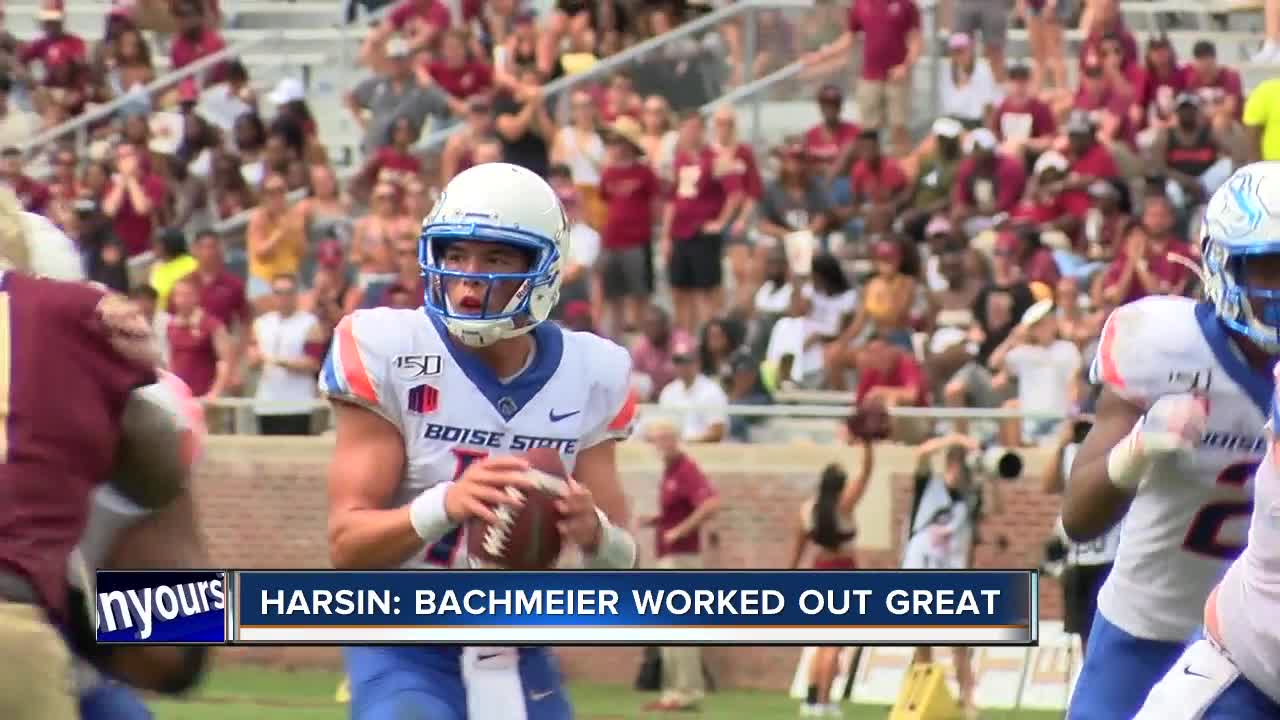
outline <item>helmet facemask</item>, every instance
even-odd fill
[[[425,282],[424,306],[428,312],[441,318],[452,333],[463,343],[474,346],[483,346],[528,332],[547,317],[558,300],[560,253],[555,242],[532,232],[481,223],[435,223],[425,225],[420,243],[419,260]],[[524,272],[484,273],[446,268],[446,253],[451,244],[465,241],[494,243],[520,251],[529,261]],[[482,305],[477,309],[455,307],[448,293],[453,283],[476,283],[482,286]],[[496,295],[504,290],[504,283],[515,284],[514,292],[504,306],[495,307]]]
[[[1214,306],[1223,323],[1232,330],[1246,337],[1263,351],[1273,354],[1280,354],[1280,277],[1269,283],[1261,283],[1254,275],[1262,275],[1260,265],[1265,261],[1271,269],[1280,270],[1280,254],[1266,246],[1258,246],[1256,252],[1242,251],[1233,252],[1225,245],[1206,237],[1202,254],[1202,263],[1206,297]],[[1259,287],[1258,284],[1271,284],[1275,288]]]

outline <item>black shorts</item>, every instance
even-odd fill
[[[608,300],[615,300],[627,297],[644,297],[652,293],[651,264],[647,257],[651,253],[648,245],[620,250],[603,250],[597,264],[601,277],[603,295]]]
[[[699,232],[684,240],[673,240],[668,266],[669,282],[672,288],[684,290],[708,290],[718,288],[722,285],[722,235]]]
[[[1063,589],[1064,629],[1067,633],[1088,637],[1096,611],[1098,594],[1112,567],[1111,563],[1097,565],[1079,565],[1066,567],[1061,578],[1061,584]]]

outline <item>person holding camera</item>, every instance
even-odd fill
[[[902,569],[957,570],[972,566],[974,548],[979,540],[977,527],[984,507],[989,506],[998,511],[1000,499],[994,483],[984,482],[988,472],[978,440],[966,435],[953,434],[927,440],[917,448],[912,510],[909,516],[902,565]],[[955,652],[956,677],[960,688],[960,703],[968,717],[976,712],[973,696],[975,684],[968,647],[956,647]],[[932,663],[932,647],[919,647],[913,660],[917,663]],[[1002,459],[996,473],[1002,476],[1017,475],[1010,465],[1017,462],[1015,455],[1012,460]],[[934,471],[934,458],[940,452],[944,453],[941,473]]]
[[[1048,573],[1058,577],[1063,590],[1064,630],[1081,638],[1082,652],[1087,653],[1087,643],[1096,610],[1098,593],[1111,570],[1119,544],[1121,523],[1094,539],[1077,543],[1067,538],[1060,518],[1055,533],[1045,544],[1045,567],[1058,569]],[[1061,494],[1078,449],[1093,425],[1093,416],[1087,415],[1065,421],[1061,424],[1052,455],[1042,474],[1042,491],[1048,494]]]
[[[835,463],[828,465],[820,476],[817,495],[801,503],[799,523],[792,555],[791,569],[799,568],[806,551],[811,544],[817,547],[812,566],[818,570],[852,570],[857,568],[853,542],[856,536],[855,509],[865,492],[873,466],[872,441],[864,438],[862,442],[862,464],[858,475],[851,483],[842,465]],[[809,667],[809,681],[806,700],[801,709],[801,717],[840,717],[839,705],[830,704],[831,688],[838,669],[837,663],[842,646],[822,646],[815,648]]]

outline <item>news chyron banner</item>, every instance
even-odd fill
[[[522,645],[810,645],[1034,645],[1038,640],[1038,575],[1030,571],[569,571],[533,572],[479,571],[231,571],[221,572],[97,573],[98,637],[100,642],[158,643],[185,642],[288,645],[407,644]]]

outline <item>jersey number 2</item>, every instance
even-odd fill
[[[1252,511],[1252,503],[1248,501],[1222,501],[1208,504],[1201,508],[1190,525],[1184,541],[1184,549],[1198,554],[1226,560],[1234,559],[1242,550],[1244,546],[1224,541],[1220,537],[1224,524],[1237,517],[1248,517]],[[1229,466],[1221,472],[1216,481],[1215,485],[1243,488],[1258,470],[1259,462],[1246,462]]]
[[[427,563],[438,566],[447,568],[452,566],[460,541],[462,533],[462,525],[457,525],[439,540],[427,547],[424,558]],[[487,452],[466,449],[454,448],[453,452],[456,458],[456,466],[453,479],[458,480],[472,462],[488,456]]]

